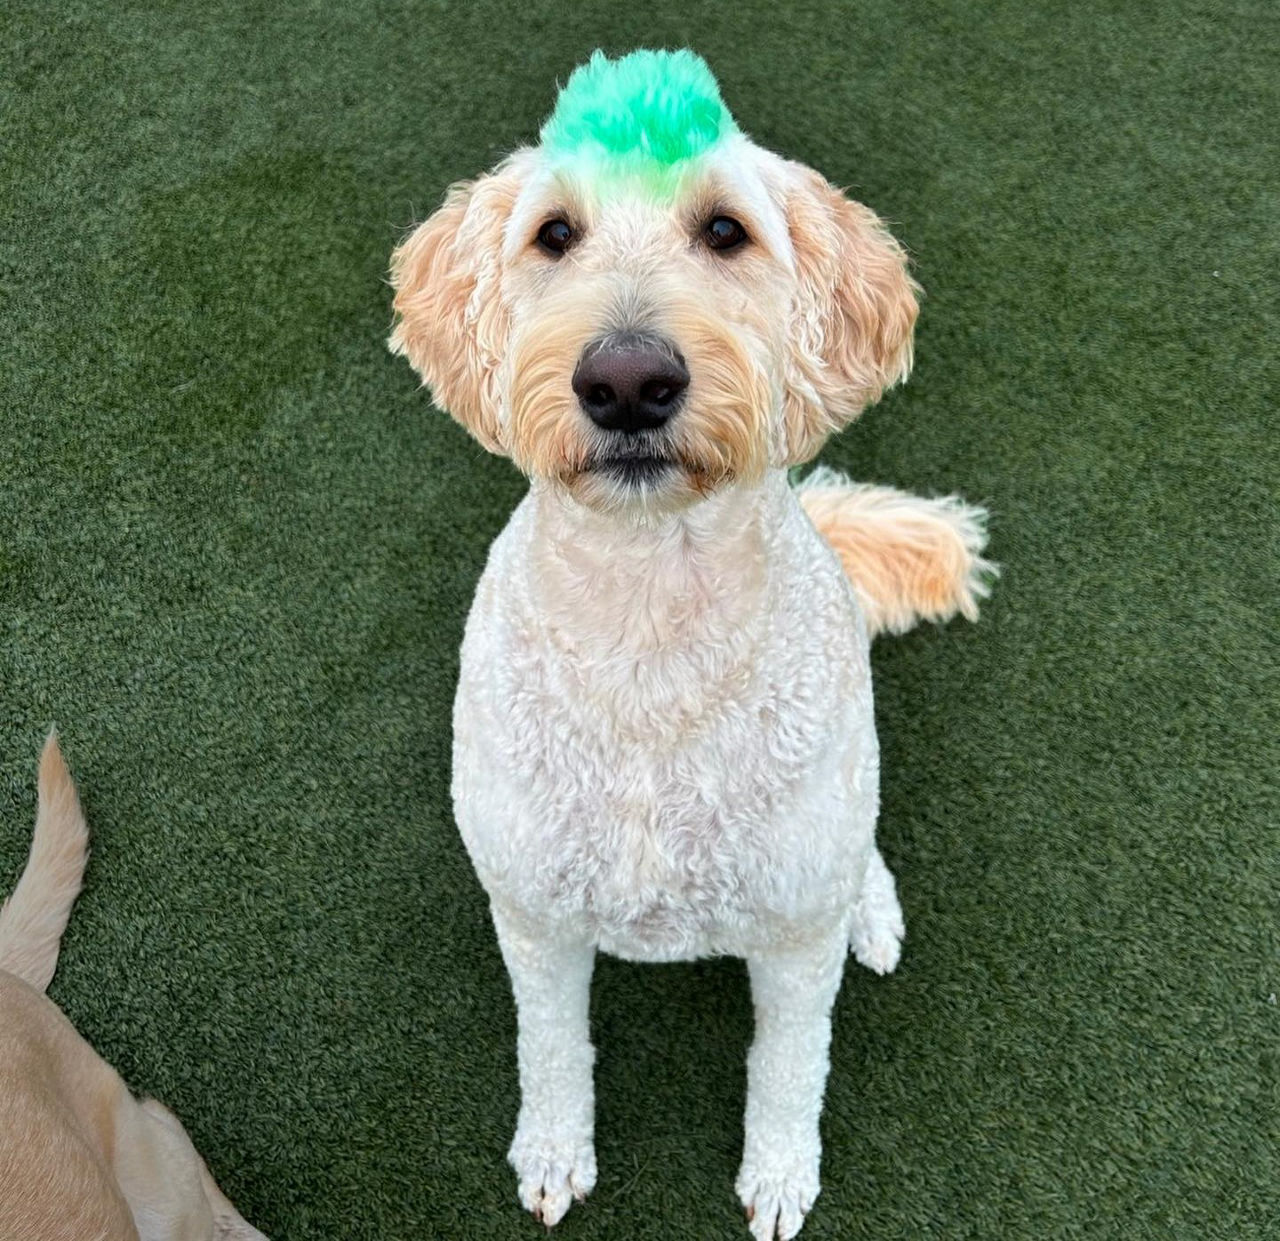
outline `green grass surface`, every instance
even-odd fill
[[[744,130],[824,171],[893,221],[926,290],[915,377],[824,453],[860,477],[989,503],[1003,579],[981,622],[884,641],[874,655],[884,759],[883,849],[899,876],[910,932],[900,974],[881,981],[851,965],[837,1008],[822,1193],[806,1238],[1264,1238],[1280,1227],[1277,564],[1280,19],[1270,3],[659,3],[32,4],[9,0],[0,65],[0,340],[0,884],[16,874],[27,845],[39,742],[56,721],[90,816],[96,846],[52,994],[132,1086],[171,1103],[244,1213],[278,1239],[536,1238],[503,1160],[516,1112],[513,1009],[481,893],[450,820],[449,709],[463,619],[484,556],[524,483],[427,404],[406,364],[386,354],[388,251],[452,179],[477,172],[538,129],[560,80],[593,48],[690,44],[708,57]],[[745,1237],[733,1195],[751,1007],[739,963],[649,967],[602,961],[596,980],[599,1189],[560,1226],[563,1238]]]

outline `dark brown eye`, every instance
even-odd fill
[[[556,217],[545,222],[538,231],[537,242],[545,250],[554,255],[562,254],[568,249],[575,237],[574,231],[564,219]]]
[[[703,235],[708,246],[714,250],[723,251],[732,250],[747,241],[746,229],[736,220],[727,216],[715,216],[704,226]]]

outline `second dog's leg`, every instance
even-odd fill
[[[748,1085],[743,1163],[737,1180],[738,1195],[747,1209],[752,1234],[761,1241],[795,1237],[819,1190],[820,1137],[819,1120],[828,1066],[832,1006],[838,990],[848,949],[846,935],[842,932],[801,949],[788,948],[748,959],[756,1019],[756,1033],[748,1059]]]
[[[517,1129],[508,1157],[517,1174],[521,1203],[548,1227],[561,1221],[574,1199],[583,1199],[595,1184],[596,1167],[593,1143],[593,1050],[589,1037],[589,992],[595,949],[588,943],[539,937],[494,907],[493,914],[503,957],[511,979],[517,1008],[519,1073],[521,1104]]]

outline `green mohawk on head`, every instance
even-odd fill
[[[641,50],[612,61],[597,49],[587,64],[577,67],[560,93],[553,113],[540,131],[541,146],[557,163],[594,165],[602,173],[638,177],[656,189],[674,190],[681,166],[739,130],[721,97],[715,77],[703,59],[685,48],[674,52]]]

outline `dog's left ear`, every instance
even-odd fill
[[[451,187],[444,204],[397,248],[391,259],[391,282],[396,292],[393,304],[397,319],[388,342],[392,352],[404,355],[431,388],[434,400],[469,430],[489,450],[503,454],[496,376],[508,336],[508,319],[500,288],[502,232],[518,191],[515,176],[501,171]]]
[[[788,465],[810,459],[830,433],[844,426],[889,388],[907,377],[912,365],[912,334],[917,312],[918,287],[907,273],[906,253],[871,210],[849,199],[808,167],[789,165],[792,176],[785,210],[796,259],[798,281],[790,335],[792,357],[785,384],[784,437]]]

